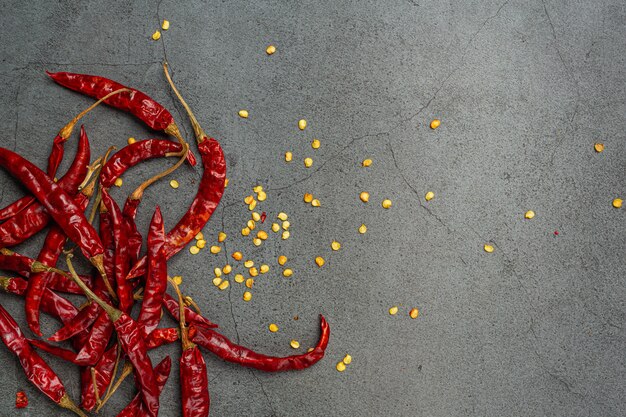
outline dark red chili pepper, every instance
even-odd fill
[[[321,325],[321,334],[318,342],[316,346],[312,351],[305,354],[282,357],[276,357],[264,355],[253,351],[245,347],[235,344],[224,336],[211,329],[196,325],[192,323],[189,330],[190,340],[194,343],[205,348],[226,361],[268,372],[274,372],[292,370],[299,370],[307,368],[316,363],[324,357],[325,350],[327,346],[330,334],[330,329],[324,317],[320,315]]]
[[[101,99],[111,92],[123,88],[131,90],[105,100],[108,105],[132,114],[154,130],[161,131],[176,138],[182,145],[184,141],[171,113],[160,104],[139,90],[126,87],[119,83],[101,76],[64,72],[46,73],[57,83],[65,87],[97,99]],[[192,153],[188,153],[187,157],[190,164],[195,166],[196,162]]]
[[[128,248],[130,265],[134,265],[138,260],[140,256],[143,239],[137,227],[135,220],[138,207],[140,200],[127,199],[122,212],[126,231],[128,238]]]
[[[81,407],[90,412],[96,405],[96,399],[92,376],[91,369],[95,369],[96,388],[100,396],[108,388],[114,376],[113,373],[117,356],[117,344],[115,344],[104,353],[96,365],[92,368],[87,366],[81,370]]]
[[[185,321],[188,323],[196,323],[204,327],[213,328],[217,328],[218,325],[205,318],[199,314],[187,307],[185,307]],[[172,296],[167,293],[163,294],[163,303],[167,310],[175,320],[179,321],[179,303]]]
[[[265,211],[263,211],[260,217],[261,223],[264,223],[266,219],[266,215],[267,216]]]
[[[115,278],[115,247],[113,233],[113,226],[110,212],[106,208],[102,200],[99,205],[99,233],[104,248],[103,261],[105,271],[108,277]]]
[[[148,336],[146,340],[146,348],[149,350],[177,341],[179,338],[179,333],[177,328],[157,328],[151,332]]]
[[[140,328],[132,318],[123,312],[109,305],[101,299],[83,283],[76,274],[71,261],[71,255],[68,255],[67,260],[68,267],[72,278],[84,291],[86,295],[99,305],[107,313],[113,324],[117,333],[117,338],[127,358],[133,367],[135,379],[142,396],[142,398],[150,417],[157,417],[159,406],[159,394],[156,383],[153,369]]]
[[[103,265],[103,255],[104,249],[97,233],[85,217],[81,209],[65,191],[42,171],[33,164],[17,154],[5,148],[0,148],[0,165],[23,184],[38,200],[67,236],[78,245],[83,253],[99,271],[113,298],[116,297],[110,286]]]
[[[103,310],[94,323],[88,337],[75,359],[77,364],[82,365],[92,365],[96,364],[104,353],[107,346],[108,346],[114,327],[107,315]]]
[[[188,210],[173,229],[167,235],[165,250],[168,260],[186,246],[201,230],[208,221],[220,201],[223,194],[226,175],[226,163],[222,149],[216,140],[207,136],[198,123],[190,109],[172,82],[167,69],[167,64],[164,63],[165,73],[172,88],[185,108],[193,126],[204,170],[197,194]],[[146,260],[144,256],[130,271],[128,278],[134,278],[145,274]]]
[[[28,398],[25,392],[23,391],[18,391],[16,394],[16,400],[15,407],[19,409],[28,407]]]
[[[18,325],[5,309],[0,304],[0,334],[4,343],[9,349],[13,353],[17,356],[28,380],[32,383],[43,393],[53,401],[62,407],[71,410],[80,416],[87,417],[69,397],[61,381],[51,368],[47,364],[32,348],[22,333]]]
[[[137,322],[146,336],[151,333],[158,325],[161,318],[163,301],[163,296],[166,290],[167,284],[167,265],[163,248],[165,237],[164,225],[162,215],[159,207],[157,206],[151,221],[148,236],[148,268],[141,309]]]
[[[49,353],[66,361],[71,362],[75,364],[80,364],[76,362],[76,353],[70,350],[55,346],[43,341],[36,339],[28,339],[28,341],[31,345],[40,350]]]
[[[146,410],[139,393],[133,399],[116,417],[143,417],[149,415]],[[166,356],[160,363],[155,366],[154,370],[156,383],[159,393],[161,393],[168,379],[171,368],[171,360],[169,356]]]

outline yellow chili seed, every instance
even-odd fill
[[[293,274],[293,270],[288,268],[283,271],[283,276],[286,277],[291,277]]]
[[[362,224],[359,228],[358,230],[360,234],[365,234],[367,231],[367,226],[364,224]]]
[[[282,255],[278,257],[278,262],[280,266],[285,265],[288,259],[286,256]]]
[[[251,215],[252,220],[256,222],[259,221],[260,221],[260,214],[257,212],[253,212]]]
[[[428,201],[432,200],[434,197],[435,196],[434,192],[430,191],[425,194],[425,200]]]
[[[227,178],[225,179],[224,188],[227,188],[229,183],[229,179]]]
[[[305,157],[304,162],[305,167],[309,168],[310,167],[313,165],[313,159],[311,158],[306,158]]]
[[[383,199],[382,206],[383,208],[388,209],[392,206],[392,204],[391,200],[387,199],[385,199],[384,201]]]
[[[260,185],[258,185],[253,188],[253,192],[258,193],[262,191],[263,189],[264,188]]]
[[[244,203],[249,205],[250,204],[251,204],[253,200],[254,202],[254,196],[250,195],[244,198]]]
[[[206,245],[206,241],[202,239],[196,241],[196,246],[201,249],[205,247]]]
[[[290,232],[286,230],[287,231],[283,231],[282,236],[282,240],[287,240],[290,236]]]
[[[222,278],[216,277],[212,281],[215,286],[219,286],[222,282],[223,281]]]
[[[530,210],[526,212],[524,216],[527,219],[531,219],[535,217],[535,212],[531,210]]]
[[[284,230],[288,230],[290,226],[290,222],[289,221],[285,221],[282,223],[282,227]]]
[[[115,180],[114,184],[115,186],[120,187],[123,185],[123,179],[120,177],[119,177]]]
[[[257,268],[256,267],[253,267],[249,268],[249,274],[252,276],[250,277],[255,277],[259,275],[259,272]]]
[[[366,202],[368,202],[370,196],[368,192],[361,192],[359,198],[360,196],[361,201]]]
[[[244,282],[244,276],[241,274],[236,274],[234,280],[236,281],[234,282],[240,283]]]
[[[321,205],[320,200],[318,199],[313,199],[311,203],[312,206],[315,207],[320,207]]]
[[[268,265],[266,264],[264,264],[260,266],[260,273],[263,274],[267,273],[269,270],[270,269]]]
[[[176,180],[171,180],[170,183],[171,188],[175,189],[179,188],[179,182]]]
[[[212,246],[211,245],[210,252],[213,254],[217,254],[221,251],[221,247],[219,246],[214,246],[216,245]]]
[[[341,246],[340,242],[334,241],[331,243],[331,246],[332,250],[336,251],[340,250]]]
[[[133,137],[129,137],[127,141],[128,144],[131,145],[135,143],[136,143],[136,139]]]
[[[251,201],[253,202],[249,204],[248,208],[250,211],[254,210],[257,204],[257,201],[255,200],[253,201]]]
[[[195,237],[196,240],[200,240],[204,238],[202,232],[199,232]]]
[[[243,295],[243,300],[247,302],[251,300],[252,296],[252,295],[249,291],[245,291]]]
[[[612,203],[613,207],[618,208],[620,208],[622,206],[623,200],[620,198],[615,198]]]
[[[419,314],[419,310],[416,308],[414,308],[410,310],[409,314],[412,319],[414,319],[418,318]]]
[[[277,216],[278,219],[282,221],[284,221],[288,219],[288,215],[285,213],[284,212],[280,212]]]
[[[250,267],[254,266],[254,262],[251,260],[246,260],[244,263],[244,267],[248,268],[252,268]]]
[[[228,264],[222,268],[223,273],[227,275],[232,271],[232,266]]]
[[[285,161],[287,162],[291,162],[293,158],[293,156],[292,152],[288,151],[285,154]]]
[[[254,279],[253,278],[249,278],[245,281],[245,285],[246,287],[251,289],[253,287],[254,283]]]
[[[291,340],[290,342],[290,346],[294,349],[298,349],[300,347],[300,343],[299,342],[295,340]]]
[[[305,203],[310,203],[313,199],[313,195],[309,193],[305,193],[303,199]]]
[[[164,19],[161,26],[163,30],[168,30],[170,26],[170,22],[169,21]]]
[[[267,199],[267,195],[264,191],[260,191],[257,196],[258,201],[265,201]]]
[[[238,261],[240,261],[242,258],[242,252],[237,251],[232,254],[232,258]]]
[[[493,246],[488,244],[484,244],[484,250],[485,252],[490,253],[494,252],[494,248]]]
[[[262,240],[258,238],[254,238],[253,240],[253,244],[256,246],[260,246],[262,244]]]
[[[305,129],[307,125],[307,121],[304,119],[302,119],[298,121],[298,127],[300,130],[304,130]]]
[[[602,143],[595,143],[594,145],[594,149],[597,153],[601,153],[604,149],[604,144]]]
[[[249,116],[249,112],[246,110],[240,110],[238,113],[241,118],[248,118]]]
[[[182,276],[175,276],[172,278],[173,280],[176,284],[177,285],[181,285],[182,283]]]
[[[218,242],[220,242],[220,243],[225,241],[227,237],[226,233],[222,232],[219,232],[218,237]]]
[[[250,233],[250,229],[247,227],[246,227],[242,229],[241,234],[244,236],[248,236]]]
[[[250,220],[247,222],[247,226],[250,230],[254,230],[256,226],[256,224],[254,220]]]
[[[315,349],[311,347],[307,349],[307,353],[309,353],[313,351]]]
[[[222,271],[219,267],[215,267],[217,268],[214,268],[214,275],[217,277],[221,277],[222,273]]]
[[[346,366],[352,362],[352,358],[351,355],[347,354],[346,354],[342,361]]]
[[[273,232],[278,232],[280,229],[280,225],[277,223],[273,223],[271,228]]]
[[[229,286],[229,281],[225,280],[217,287],[221,290],[224,290],[228,288]]]
[[[366,159],[362,161],[362,165],[363,167],[367,167],[371,166],[372,162],[372,159]]]
[[[439,119],[433,119],[430,124],[430,128],[434,130],[435,129],[436,129],[440,126],[441,122]]]
[[[275,53],[276,51],[276,47],[273,45],[269,45],[266,49],[266,53],[267,55],[271,55]]]
[[[155,40],[155,41],[160,39],[161,37],[161,32],[157,30],[158,31],[155,31],[152,35],[152,39]]]
[[[398,311],[398,307],[396,306],[394,306],[389,309],[389,314],[392,315],[396,315]]]
[[[274,333],[278,331],[279,329],[279,328],[276,324],[272,323],[268,326],[270,332]]]
[[[325,264],[325,260],[320,256],[319,256],[315,258],[315,263],[319,266],[317,267],[321,267]]]
[[[257,235],[258,238],[262,240],[264,240],[268,239],[268,235],[267,232],[263,231],[259,231]]]
[[[200,249],[200,248],[195,245],[194,245],[190,247],[189,250],[192,255],[195,255],[199,253]]]
[[[345,364],[341,361],[336,364],[336,370],[339,372],[344,372],[346,368]]]
[[[319,140],[318,139],[314,139],[311,144],[312,148],[315,149],[319,149],[321,144]]]

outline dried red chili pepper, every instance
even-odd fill
[[[75,359],[76,363],[80,365],[94,365],[99,361],[110,341],[114,328],[106,313],[102,311],[95,321],[89,333],[88,337],[82,346]]]
[[[147,416],[148,414],[142,401],[141,397],[138,393],[133,399],[116,417],[140,417]],[[171,360],[169,356],[166,356],[160,363],[155,366],[154,370],[157,387],[160,393],[161,393],[169,377],[171,369]]]
[[[179,333],[177,328],[157,328],[151,332],[148,336],[146,340],[146,348],[149,350],[154,349],[163,345],[171,343],[177,341],[179,338]]]
[[[185,321],[188,323],[196,323],[204,327],[212,328],[216,328],[219,326],[187,307],[185,307]],[[163,303],[167,310],[174,319],[178,321],[179,319],[179,306],[178,302],[172,296],[167,293],[163,294]]]
[[[4,308],[0,304],[0,334],[4,343],[10,351],[17,356],[28,380],[53,401],[62,407],[70,410],[80,416],[87,417],[69,397],[61,381],[51,368],[47,364],[31,347],[15,321]]]
[[[192,124],[196,138],[204,169],[197,194],[188,210],[172,230],[168,231],[165,247],[166,256],[168,260],[186,246],[201,230],[208,221],[220,201],[223,194],[226,175],[226,164],[223,152],[218,142],[214,139],[207,136],[201,128],[191,110],[182,97],[171,80],[167,68],[167,64],[164,64],[165,74],[173,90],[185,108]],[[128,278],[134,278],[145,274],[146,259],[144,256],[130,271]]]
[[[324,317],[320,314],[320,320],[321,334],[318,342],[316,346],[312,351],[305,354],[282,357],[276,357],[264,355],[253,351],[251,349],[238,345],[234,343],[224,336],[215,331],[192,323],[189,330],[190,340],[194,343],[205,348],[226,361],[268,372],[274,372],[292,370],[301,370],[309,367],[316,363],[323,358],[330,336],[330,329]]]
[[[19,409],[28,407],[28,398],[25,392],[23,391],[18,391],[16,394],[16,402],[15,407]]]
[[[85,217],[81,209],[65,191],[42,171],[33,164],[17,154],[5,148],[0,148],[0,165],[23,184],[38,200],[67,236],[78,245],[83,253],[99,271],[112,297],[116,297],[107,279],[103,264],[103,255],[104,249],[97,233]]]
[[[81,407],[88,411],[93,410],[98,400],[95,395],[96,391],[100,394],[104,392],[110,384],[114,376],[113,373],[117,355],[117,343],[104,353],[96,365],[92,368],[87,366],[81,370]],[[95,378],[96,386],[94,387],[91,368],[95,371]]]
[[[266,219],[267,214],[265,213],[267,212],[263,211],[260,217],[261,223],[264,223]]]
[[[64,360],[76,364],[81,364],[76,362],[76,353],[70,350],[55,346],[43,341],[36,339],[28,339],[28,342],[37,349],[51,354]]]
[[[107,313],[113,324],[117,333],[117,339],[134,369],[135,380],[142,395],[142,399],[146,407],[150,417],[157,417],[159,406],[159,394],[156,383],[152,365],[140,330],[135,321],[129,316],[123,312],[109,305],[101,299],[84,284],[76,274],[71,261],[72,254],[69,254],[66,261],[72,278],[84,291],[87,296],[97,303]]]
[[[101,76],[63,72],[46,72],[55,82],[65,87],[97,99],[101,99],[109,93],[122,88],[131,90],[105,100],[106,104],[132,114],[151,128],[163,132],[176,138],[181,144],[185,143],[171,113],[160,104],[139,90],[126,87],[119,83]],[[192,153],[188,153],[187,158],[192,166],[196,164],[195,158]]]

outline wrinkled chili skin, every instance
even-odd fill
[[[114,327],[106,313],[107,312],[101,311],[90,330],[89,335],[75,359],[75,363],[81,365],[93,365],[97,363],[103,355],[113,333]]]
[[[35,201],[34,197],[30,196],[26,196],[17,200],[0,210],[0,221],[4,221],[14,216],[23,210]]]
[[[173,229],[168,232],[165,247],[166,256],[168,260],[186,246],[203,228],[217,207],[223,195],[226,176],[226,163],[222,149],[218,141],[212,138],[205,138],[198,145],[204,169],[197,194],[188,210]],[[130,271],[128,278],[134,278],[145,274],[146,264],[145,255]]]
[[[163,345],[171,343],[177,341],[179,338],[179,333],[177,328],[157,328],[150,333],[146,339],[146,348],[149,350],[154,349]]]
[[[171,360],[169,356],[166,356],[160,363],[155,366],[154,370],[156,383],[159,393],[161,393],[169,377],[171,369]],[[146,411],[145,406],[142,401],[140,394],[137,394],[133,399],[116,417],[143,417],[148,415]]]
[[[79,365],[81,364],[76,362],[76,353],[70,350],[51,345],[43,341],[36,339],[29,339],[28,342],[33,346],[38,349],[51,354],[64,360],[75,364]]]
[[[0,270],[6,270],[15,272],[21,275],[26,277],[30,277],[32,272],[32,267],[35,260],[13,252],[12,254],[4,253],[0,253]]]
[[[17,154],[5,148],[0,148],[0,165],[27,188],[38,200],[67,236],[78,245],[85,256],[90,259],[103,254],[102,244],[97,233],[85,217],[79,206],[75,204],[72,197],[42,171],[33,164]]]
[[[148,266],[140,313],[137,321],[142,330],[144,335],[151,333],[159,324],[161,317],[163,301],[163,296],[167,287],[167,263],[163,249],[165,238],[165,233],[163,220],[160,208],[157,206],[151,221],[148,236]],[[121,279],[125,282],[125,276]]]
[[[180,372],[181,390],[182,408],[184,417],[206,417],[209,415],[210,401],[206,363],[198,347],[194,345],[193,347],[182,350],[179,366]]]
[[[327,346],[330,334],[330,329],[324,317],[320,315],[320,320],[321,334],[318,343],[313,351],[304,354],[285,357],[276,357],[264,355],[253,351],[247,348],[236,344],[214,330],[191,324],[189,331],[190,340],[194,343],[205,348],[226,361],[268,372],[275,372],[293,370],[301,370],[309,367],[316,363],[324,357],[325,350]]]
[[[210,321],[187,307],[185,307],[185,323],[196,323],[204,327],[213,328],[217,328],[218,325]],[[172,317],[177,321],[179,321],[179,306],[178,301],[171,296],[167,292],[163,296],[163,304]]]
[[[105,272],[108,277],[114,277],[115,247],[113,233],[113,224],[110,211],[109,212],[101,201],[99,213],[99,228],[100,236],[104,249],[104,261],[103,261]]]
[[[133,265],[139,260],[143,239],[139,231],[138,231],[135,219],[140,200],[128,198],[126,201],[122,212],[126,231],[128,239],[128,251],[130,264]]]
[[[117,344],[115,344],[104,353],[94,368],[96,371],[96,381],[98,392],[102,395],[110,384],[113,377],[113,372],[117,355]],[[88,411],[92,411],[96,404],[96,400],[90,369],[89,367],[86,367],[81,370],[81,407]]]
[[[56,374],[32,348],[22,333],[18,325],[5,309],[0,304],[0,333],[3,341],[9,350],[17,356],[28,380],[34,384],[39,390],[56,403],[59,403],[66,393],[64,386]]]

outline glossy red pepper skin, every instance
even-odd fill
[[[103,260],[104,267],[107,277],[115,277],[115,246],[113,232],[113,223],[110,212],[109,212],[101,201],[99,212],[99,232],[104,249]],[[114,281],[112,278],[110,281]]]
[[[226,175],[226,163],[222,148],[214,138],[204,138],[198,145],[204,169],[197,194],[188,210],[173,229],[168,232],[165,247],[166,256],[168,260],[186,246],[201,230],[206,224],[218,205],[223,194]],[[146,259],[144,256],[130,271],[128,278],[134,278],[145,274],[146,264]]]
[[[189,329],[190,340],[215,354],[226,361],[267,372],[275,372],[293,370],[301,370],[309,367],[316,363],[323,358],[330,336],[330,329],[324,317],[320,315],[320,320],[321,334],[318,343],[313,351],[304,354],[285,357],[276,357],[264,355],[253,351],[245,347],[235,344],[224,336],[211,329],[205,328],[192,323]]]
[[[208,379],[206,365],[205,361],[198,347],[195,345],[182,351],[179,365],[180,373],[181,389],[182,409],[184,417],[209,417],[210,399],[208,387]]]
[[[157,328],[150,333],[146,339],[146,348],[149,350],[154,349],[163,345],[171,343],[177,341],[179,338],[179,333],[177,328]]]
[[[114,327],[106,313],[107,312],[101,311],[90,330],[89,335],[75,358],[75,363],[81,365],[87,365],[91,366],[96,364],[100,359],[104,353],[113,333]]]
[[[10,218],[14,216],[23,210],[35,201],[34,197],[30,196],[26,196],[17,200],[0,210],[0,221],[5,221]]]
[[[155,366],[154,370],[156,382],[159,393],[161,393],[169,377],[171,369],[171,360],[169,356],[166,356],[160,363]],[[146,410],[139,393],[133,399],[116,417],[143,417],[149,415]]]
[[[113,378],[113,372],[117,355],[117,344],[115,344],[104,353],[94,368],[96,371],[96,381],[98,392],[102,396],[110,384]],[[90,368],[86,367],[81,370],[81,407],[88,411],[92,411],[96,404],[96,400]]]
[[[213,328],[217,328],[218,325],[210,321],[187,307],[185,307],[185,323],[196,323],[204,327]],[[179,313],[179,306],[178,301],[171,296],[166,292],[163,297],[164,306],[173,318],[177,321],[179,321],[180,314]]]
[[[158,325],[160,321],[162,312],[163,299],[167,286],[167,264],[163,247],[165,240],[165,233],[162,215],[159,207],[157,206],[151,221],[148,236],[148,268],[140,313],[137,321],[145,335],[150,334]],[[121,279],[125,280],[125,276]]]
[[[135,220],[138,207],[140,200],[137,200],[128,198],[126,201],[122,212],[126,231],[128,238],[128,249],[130,265],[134,265],[138,260],[140,256],[143,239],[141,234],[138,230]]]
[[[29,339],[28,342],[34,347],[39,350],[49,353],[66,361],[70,362],[74,364],[81,365],[76,360],[76,353],[70,350],[55,346],[43,341],[36,339]]]

